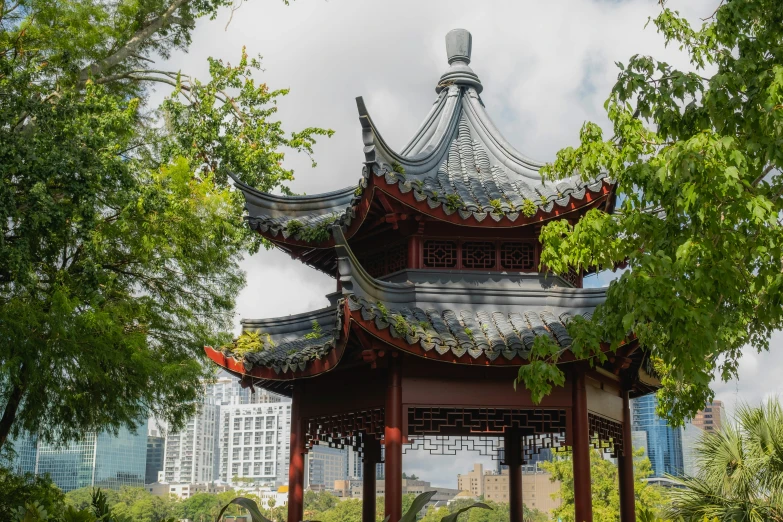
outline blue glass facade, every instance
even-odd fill
[[[19,474],[30,473],[34,473],[36,468],[37,448],[37,437],[33,435],[25,434],[15,438],[10,441],[14,452],[14,457],[9,461],[0,461],[3,465],[7,465],[15,472]]]
[[[667,421],[656,415],[657,397],[653,394],[632,400],[632,431],[642,431],[646,433],[648,456],[652,465],[653,477],[662,477],[666,474],[678,476],[682,475],[684,466],[683,459],[682,436],[681,430],[668,426]]]
[[[147,444],[147,426],[145,422],[133,433],[123,427],[116,436],[104,433],[100,434],[89,433],[80,441],[63,446],[40,443],[38,447],[37,473],[41,475],[46,474],[65,492],[84,487],[93,486],[111,489],[118,489],[123,486],[143,487],[145,476]]]

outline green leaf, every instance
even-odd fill
[[[462,508],[455,512],[450,514],[447,516],[442,518],[440,522],[456,522],[459,515],[471,509],[478,508],[483,509],[492,510],[492,508],[486,504],[482,503],[476,503],[469,506]]]
[[[220,522],[225,511],[233,504],[237,505],[247,510],[251,516],[253,522],[272,522],[262,515],[255,501],[244,497],[236,497],[223,507],[220,511],[216,519],[216,522]]]
[[[407,512],[402,515],[400,522],[415,522],[418,514],[438,491],[430,491],[422,493],[415,498]]]

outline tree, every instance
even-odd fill
[[[180,502],[177,506],[176,511],[178,518],[192,520],[198,522],[212,522],[219,512],[223,505],[216,495],[209,493],[197,493],[190,497]]]
[[[0,516],[0,520],[12,520],[12,512],[22,506],[36,504],[49,513],[54,513],[62,509],[64,502],[64,497],[62,492],[51,480],[48,476],[35,476],[31,474],[16,474],[6,467],[0,467]]]
[[[360,499],[345,499],[332,508],[320,514],[319,520],[322,522],[361,522],[362,502]]]
[[[620,507],[618,473],[617,466],[610,461],[603,458],[597,450],[591,450],[590,455],[590,464],[592,507],[594,520],[607,522],[620,520]],[[552,511],[553,518],[568,522],[575,521],[574,506],[573,466],[570,455],[556,458],[552,461],[539,463],[542,468],[551,474],[551,481],[560,481],[560,490],[552,496],[561,500],[561,505]],[[634,452],[634,487],[636,507],[637,512],[646,509],[656,512],[660,509],[662,502],[661,490],[641,480],[652,475],[652,468],[648,458],[642,458],[645,450],[641,449]]]
[[[598,307],[590,321],[578,318],[569,326],[577,358],[605,362],[600,340],[615,351],[632,331],[663,382],[658,411],[676,422],[692,417],[713,395],[709,385],[716,371],[725,380],[736,376],[743,346],[767,351],[771,331],[783,327],[783,228],[780,217],[783,206],[783,150],[780,146],[783,129],[783,12],[778,0],[723,1],[698,29],[663,3],[660,14],[652,20],[668,45],[677,45],[690,57],[691,69],[681,70],[648,56],[633,56],[626,64],[618,63],[619,75],[605,105],[614,136],[606,140],[598,124],[584,123],[579,146],[566,148],[541,173],[550,181],[577,174],[586,179],[604,171],[616,182],[617,210],[612,214],[593,209],[576,225],[560,220],[543,227],[541,263],[558,273],[589,268],[606,269],[627,265],[628,269],[608,287],[606,303]],[[544,339],[535,346],[531,364],[522,368],[519,377],[538,399],[565,378],[554,365],[560,354]]]
[[[333,508],[339,503],[339,499],[332,493],[327,491],[317,492],[311,490],[307,490],[304,495],[304,510],[306,518],[314,520],[318,519],[318,514],[325,512]]]
[[[288,135],[274,118],[277,99],[287,93],[254,81],[261,64],[243,51],[236,66],[210,59],[210,77],[203,82],[179,72],[155,69],[154,59],[188,47],[196,18],[212,17],[232,0],[157,0],[138,2],[20,0],[0,3],[0,213],[0,338],[0,450],[11,435],[29,431],[45,441],[68,441],[88,431],[116,430],[123,425],[132,428],[153,414],[169,421],[175,430],[193,413],[205,369],[202,345],[228,341],[235,297],[245,280],[237,262],[260,247],[260,240],[242,223],[242,197],[228,186],[229,171],[262,189],[288,191],[285,184],[294,174],[282,166],[284,148],[311,154],[315,138],[332,132],[311,127]],[[159,108],[147,104],[151,85],[171,86],[172,94]]]
[[[736,414],[737,423],[724,426],[719,433],[704,435],[697,444],[696,451],[699,473],[694,477],[674,478],[683,489],[673,489],[666,514],[673,519],[681,517],[686,521],[699,521],[704,518],[715,519],[721,522],[741,520],[753,521],[758,520],[783,521],[783,407],[778,399],[774,399],[759,407],[740,406]]]

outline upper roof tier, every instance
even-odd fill
[[[426,118],[407,145],[397,152],[384,139],[372,119],[362,98],[357,99],[364,144],[365,166],[359,185],[328,193],[311,196],[286,197],[260,192],[239,182],[238,186],[244,192],[250,225],[274,241],[324,246],[334,244],[328,228],[337,220],[345,227],[349,238],[359,229],[370,206],[369,201],[380,191],[416,212],[440,220],[468,226],[516,227],[541,222],[607,199],[611,188],[605,176],[585,181],[576,176],[556,183],[544,183],[539,172],[543,164],[520,153],[504,138],[491,120],[479,95],[484,87],[470,66],[471,36],[465,29],[455,29],[446,36],[449,67],[436,86],[438,97]]]

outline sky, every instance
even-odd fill
[[[290,88],[290,92],[280,103],[279,116],[288,132],[312,126],[334,129],[335,135],[315,146],[316,168],[310,168],[308,157],[288,153],[284,164],[295,170],[294,192],[313,194],[353,185],[360,179],[363,158],[361,135],[355,98],[362,95],[375,122],[391,146],[400,149],[413,134],[435,100],[435,85],[447,66],[444,36],[452,28],[465,28],[473,34],[472,67],[484,85],[482,99],[499,130],[523,154],[541,161],[550,161],[561,147],[577,144],[580,125],[589,120],[609,128],[602,106],[617,76],[616,64],[636,54],[649,54],[684,69],[688,60],[674,47],[665,48],[663,39],[647,21],[661,9],[654,0],[609,1],[569,0],[543,2],[523,1],[296,0],[286,7],[281,0],[235,0],[241,4],[228,25],[230,11],[224,10],[214,21],[200,20],[188,53],[174,53],[164,67],[202,78],[207,77],[207,56],[237,63],[244,45],[250,55],[262,55],[263,72],[257,77],[271,88]],[[335,281],[277,251],[263,251],[243,262],[248,281],[237,302],[237,325],[240,318],[263,318],[303,312],[327,305],[324,295],[335,290]],[[769,396],[783,393],[783,384],[776,369],[783,367],[783,333],[773,334],[770,353],[758,354],[749,349],[742,358],[739,381],[713,384],[717,399],[724,401],[730,412],[738,402],[757,403]],[[456,487],[456,474],[470,472],[473,462],[492,463],[467,452],[455,457],[429,457],[411,452],[404,457],[404,470],[444,487]],[[669,4],[697,24],[715,10],[715,0],[671,0]]]

